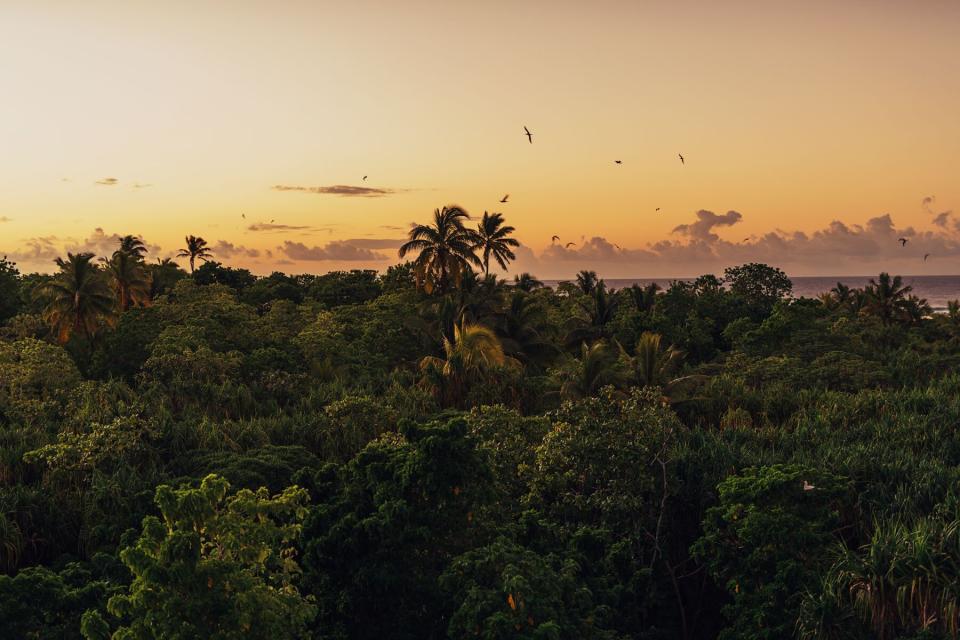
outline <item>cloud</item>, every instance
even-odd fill
[[[395,225],[380,225],[380,228],[393,231],[406,231],[416,223],[412,223],[406,227]]]
[[[349,197],[381,197],[394,194],[397,190],[359,186],[339,185],[310,187],[293,185],[275,185],[271,188],[276,191],[292,191],[324,195],[335,195]]]
[[[98,179],[95,183],[96,185],[105,186],[113,186],[119,183],[118,178],[110,177]]]
[[[254,248],[249,248],[231,243],[231,242],[220,240],[211,248],[215,256],[227,259],[238,256],[245,257],[256,258],[260,256],[260,251]]]
[[[306,225],[292,225],[268,223],[255,223],[248,226],[247,230],[255,232],[289,231],[302,230],[308,230],[313,228]]]
[[[363,238],[359,239],[348,239],[343,242],[359,248],[372,249],[391,249],[398,248],[407,240],[403,239],[379,238]]]
[[[777,230],[736,241],[723,240],[714,232],[718,226],[733,226],[744,219],[737,211],[720,216],[709,211],[698,211],[694,221],[680,225],[679,237],[648,243],[642,247],[620,247],[615,240],[596,236],[568,248],[564,243],[553,243],[537,255],[530,251],[517,252],[517,259],[510,270],[514,272],[531,271],[544,278],[568,278],[579,269],[594,269],[607,278],[630,277],[687,277],[709,272],[717,273],[725,267],[748,262],[762,262],[777,266],[794,275],[863,275],[883,270],[911,274],[924,272],[923,254],[930,253],[933,258],[960,258],[960,220],[946,211],[942,224],[931,230],[919,230],[909,226],[899,228],[889,214],[876,216],[859,225],[836,220],[822,228],[811,232]],[[901,237],[908,238],[905,248],[896,240]]]
[[[723,226],[731,226],[737,224],[742,218],[742,214],[732,210],[723,215],[719,215],[707,210],[701,210],[696,213],[697,221],[693,223],[679,225],[673,229],[673,233],[679,233],[700,240],[715,240],[719,237],[711,231],[714,227]]]
[[[10,222],[13,220],[12,219],[6,216],[0,216],[0,223],[5,223]]]
[[[949,223],[951,217],[952,211],[946,211],[936,215],[933,220],[933,224],[934,224],[940,227],[947,227]]]
[[[5,255],[10,261],[33,268],[44,267],[48,270],[52,269],[52,262],[62,254],[58,246],[59,239],[55,236],[45,236],[26,239],[20,242],[18,250],[9,252],[0,251],[0,255]]]
[[[332,241],[323,246],[317,246],[309,247],[302,243],[298,242],[285,241],[283,246],[277,248],[292,260],[317,261],[331,260],[352,261],[360,261],[367,260],[380,261],[388,259],[388,257],[371,249],[354,245],[347,241]]]
[[[132,185],[134,189],[140,189],[152,187],[154,185],[147,183],[140,183],[136,182]]]

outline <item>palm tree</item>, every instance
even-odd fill
[[[64,344],[74,333],[79,332],[89,339],[97,332],[101,320],[111,321],[114,304],[114,298],[102,274],[93,261],[94,255],[90,253],[68,254],[66,260],[58,257],[55,262],[61,270],[55,277],[37,288],[37,297],[47,302],[42,316],[56,334],[59,341]]]
[[[665,349],[661,347],[662,335],[645,330],[637,343],[633,360],[634,368],[638,381],[643,386],[662,386],[669,382],[669,374],[673,372],[682,357],[682,353],[671,345]]]
[[[129,255],[139,262],[143,261],[148,251],[142,239],[132,235],[127,235],[120,238],[119,245],[120,243],[119,251],[123,252]]]
[[[557,353],[557,349],[544,335],[547,328],[547,317],[545,309],[535,297],[520,291],[515,291],[498,319],[497,327],[505,352],[525,364],[541,364]]]
[[[518,289],[529,293],[544,286],[544,283],[531,274],[525,272],[514,276],[514,286]]]
[[[650,283],[644,287],[638,284],[633,285],[627,290],[638,311],[644,312],[653,310],[656,304],[656,297],[661,288],[657,283]]]
[[[569,329],[565,341],[569,346],[585,341],[591,342],[598,339],[608,337],[607,325],[614,319],[619,303],[612,290],[608,291],[602,279],[597,285],[593,287],[587,297],[576,301],[583,315],[571,317],[567,325]]]
[[[960,324],[960,300],[956,300],[947,301],[947,316],[952,323],[956,324]]]
[[[877,280],[871,279],[869,284],[865,289],[865,302],[864,311],[877,317],[887,326],[897,320],[909,319],[909,300],[908,295],[912,290],[912,286],[903,286],[901,275],[891,277],[887,272],[882,272]]]
[[[587,270],[581,270],[576,276],[576,285],[583,294],[590,295],[597,286],[599,282],[597,274],[595,271]]]
[[[853,293],[850,287],[838,281],[835,286],[829,291],[834,296],[837,303],[842,306],[847,304],[851,300]]]
[[[588,347],[585,342],[581,344],[580,358],[572,360],[559,370],[559,395],[562,400],[575,400],[595,395],[601,388],[611,385],[618,388],[625,386],[627,379],[627,375],[620,361],[619,351],[602,339]]]
[[[120,312],[124,312],[134,305],[145,305],[150,302],[151,284],[151,279],[141,260],[136,257],[137,253],[129,253],[122,248],[114,252],[109,260],[103,259],[106,272],[117,297],[117,307]]]
[[[149,264],[148,269],[150,277],[150,296],[151,300],[155,299],[166,292],[173,287],[177,280],[186,277],[185,272],[170,258],[157,259],[156,264]]]
[[[451,277],[458,287],[465,271],[469,271],[471,265],[481,266],[481,262],[474,252],[476,244],[476,233],[465,228],[464,221],[469,218],[468,214],[459,207],[454,206],[435,210],[433,225],[416,225],[409,231],[409,240],[400,247],[398,256],[402,258],[411,251],[418,251],[419,255],[414,262],[414,274],[417,287],[429,293],[437,290],[442,294],[448,292]]]
[[[517,257],[510,248],[521,246],[518,241],[508,236],[514,232],[515,228],[511,226],[504,226],[504,219],[502,214],[498,213],[489,214],[485,211],[478,225],[475,249],[481,250],[484,275],[488,274],[491,255],[503,270],[507,270],[508,263]]]
[[[185,236],[186,247],[178,252],[177,257],[185,257],[189,258],[190,273],[193,274],[195,269],[195,260],[199,259],[205,262],[209,260],[212,256],[212,252],[203,238],[191,235]]]
[[[461,323],[455,326],[453,339],[444,338],[443,345],[444,357],[427,356],[420,361],[420,369],[424,376],[424,382],[433,388],[448,403],[458,407],[462,404],[469,383],[479,377],[491,368],[507,364],[511,361],[505,354],[501,343],[494,332],[487,327],[475,324]]]

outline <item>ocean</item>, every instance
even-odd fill
[[[935,311],[942,311],[946,309],[948,301],[960,299],[960,275],[947,275],[945,276],[903,276],[903,283],[913,287],[912,293],[921,298],[925,298]],[[840,282],[852,288],[859,288],[867,285],[873,276],[835,276],[833,277],[791,277],[794,297],[816,297],[820,294],[828,291]],[[637,284],[645,285],[654,282],[665,288],[673,281],[679,279],[657,278],[605,279],[606,284],[610,287],[619,289]],[[559,280],[544,280],[546,285],[555,286]],[[685,277],[678,280],[690,280]]]

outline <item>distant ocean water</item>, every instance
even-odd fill
[[[945,310],[949,300],[960,299],[960,275],[948,275],[944,276],[903,276],[903,283],[913,287],[913,294],[926,299],[933,309],[937,311]],[[832,277],[791,277],[794,297],[815,297],[828,291],[840,282],[852,288],[858,288],[867,285],[872,276],[836,276]],[[638,278],[634,279],[605,279],[608,286],[619,289],[637,284],[645,285],[654,282],[665,288],[673,281],[678,280],[690,281],[685,278],[676,279],[662,278]],[[547,285],[556,286],[559,280],[544,280]]]

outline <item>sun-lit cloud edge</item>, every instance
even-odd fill
[[[748,262],[763,262],[777,266],[794,275],[862,275],[887,270],[903,273],[946,273],[954,270],[960,255],[960,219],[949,210],[936,213],[931,221],[932,228],[898,227],[890,214],[877,215],[860,224],[836,220],[814,232],[775,230],[739,238],[736,228],[746,217],[736,210],[720,214],[700,209],[689,222],[676,225],[669,237],[637,247],[622,246],[614,239],[599,235],[575,242],[560,237],[538,252],[525,243],[516,249],[517,259],[511,266],[511,272],[527,271],[548,279],[569,277],[581,269],[594,269],[605,277],[688,277]],[[210,242],[215,260],[265,273],[281,267],[289,271],[317,272],[344,267],[383,269],[400,261],[396,252],[403,238],[340,238],[320,245],[287,239],[275,246],[250,246],[221,238]],[[13,245],[0,246],[0,254],[19,264],[22,271],[53,271],[55,258],[70,252],[88,251],[106,256],[116,248],[120,235],[97,228],[85,239],[44,236],[26,238]],[[152,257],[171,257],[177,249],[147,243]]]

